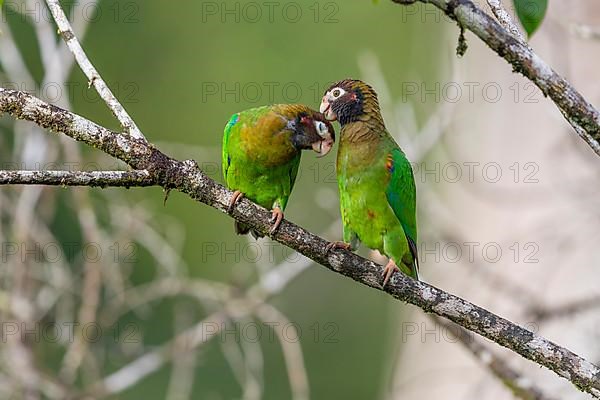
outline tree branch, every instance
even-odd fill
[[[536,84],[543,94],[551,98],[566,119],[580,137],[586,141],[596,154],[600,155],[600,113],[567,81],[557,73],[526,44],[515,37],[495,20],[470,0],[391,0],[396,3],[405,5],[419,2],[433,4],[441,10],[450,18],[458,23],[460,27],[468,29],[476,35],[501,57],[511,64],[515,72],[519,72]]]
[[[502,25],[505,28],[514,36],[525,43],[525,40],[519,29],[512,19],[509,13],[505,9],[502,4],[501,0],[487,0],[488,5],[497,19]]]
[[[90,61],[75,35],[71,26],[65,14],[60,5],[58,0],[45,0],[58,27],[58,32],[65,42],[68,47],[71,51],[80,67],[88,79],[88,86],[93,86],[123,127],[125,132],[130,134],[134,137],[140,139],[144,139],[144,136],[135,123],[113,94],[96,69]]]
[[[591,297],[573,301],[553,307],[546,307],[538,306],[530,307],[528,314],[537,322],[545,322],[554,319],[574,316],[576,314],[581,313],[600,307],[600,296],[596,295]]]
[[[110,187],[144,187],[156,185],[147,171],[143,170],[129,171],[57,171],[53,170],[47,171],[26,171],[28,170],[14,171],[0,170],[0,185],[46,185],[69,186]]]
[[[340,273],[370,287],[386,292],[395,298],[415,305],[426,311],[442,316],[511,350],[551,370],[575,384],[580,389],[600,398],[600,368],[568,350],[505,319],[454,295],[445,292],[424,282],[414,280],[403,274],[395,274],[386,287],[381,288],[383,267],[348,251],[340,250],[328,253],[325,249],[329,242],[288,221],[284,220],[272,238],[333,271]],[[196,162],[189,160],[183,162],[171,158],[143,140],[111,131],[75,114],[44,102],[26,93],[0,88],[0,114],[8,113],[15,118],[28,120],[48,129],[67,135],[76,140],[97,148],[127,163],[135,169],[146,169],[152,180],[166,189],[175,189],[222,212],[226,212],[233,193],[211,179],[200,170]],[[268,237],[270,212],[246,199],[242,199],[231,213],[235,219],[248,225]]]
[[[234,314],[238,317],[250,315],[256,313],[258,308],[264,305],[269,298],[278,294],[285,289],[288,283],[308,268],[311,264],[309,259],[303,258],[298,262],[285,262],[267,272],[256,284],[249,288],[243,296],[236,295],[232,298],[232,288],[226,285],[205,285],[198,282],[185,282],[187,287],[184,291],[195,296],[206,296],[215,301],[223,301],[223,309],[214,313],[178,335],[167,343],[140,356],[128,364],[113,372],[101,381],[95,383],[87,392],[97,394],[117,394],[159,369],[166,363],[182,355],[188,354],[211,339],[219,335],[228,319]],[[172,291],[175,286],[182,283],[169,280],[153,284],[147,292],[155,295],[167,290]],[[199,340],[196,332],[204,332],[205,339]],[[178,342],[184,344],[180,346],[173,346]],[[147,302],[152,299],[145,298],[142,302]],[[129,289],[136,292],[140,289]],[[206,328],[208,323],[211,328]]]
[[[511,390],[514,396],[526,400],[552,400],[553,398],[547,397],[538,387],[534,386],[530,380],[517,372],[505,361],[492,353],[488,350],[482,341],[475,338],[466,330],[460,326],[436,316],[432,316],[432,321],[448,330],[456,340],[460,342],[463,346],[475,356],[478,361],[482,364],[507,387]]]

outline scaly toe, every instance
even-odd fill
[[[279,227],[283,219],[284,215],[282,211],[278,208],[277,207],[273,209],[271,218],[270,218],[269,222],[273,224],[273,225],[269,231],[271,235],[276,232],[276,231]]]
[[[343,242],[339,241],[333,241],[335,242],[331,242],[325,247],[326,253],[328,253],[332,251],[332,250],[337,249],[351,250],[351,245],[348,243]]]
[[[237,190],[235,190],[230,200],[227,212],[230,214],[232,213],[235,206],[244,196],[244,195],[241,191]]]
[[[382,286],[384,288],[394,273],[397,269],[397,268],[395,264],[391,259],[386,265],[383,272],[384,278],[384,280]]]

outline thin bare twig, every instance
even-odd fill
[[[105,378],[100,382],[96,383],[90,391],[96,393],[118,393],[128,388],[161,367],[179,354],[187,354],[210,340],[219,336],[221,331],[232,316],[222,312],[216,312],[180,334],[176,338],[157,349],[143,355]],[[222,284],[208,286],[200,282],[188,289],[197,296],[208,296],[216,300],[222,300],[224,304],[223,309],[234,310],[237,318],[251,314],[267,300],[281,292],[289,282],[296,278],[300,273],[308,268],[312,263],[308,258],[304,258],[295,263],[285,262],[265,274],[258,283],[247,290],[244,298],[231,298],[226,295],[232,291]],[[171,282],[157,284],[148,284],[157,288],[143,291],[152,297],[166,291],[175,292],[177,283]],[[206,335],[200,340],[191,340],[199,331]],[[138,288],[130,290],[139,292],[143,290]],[[132,307],[141,304],[138,300]],[[175,343],[185,344],[175,347]],[[142,302],[153,300],[145,298]]]
[[[585,312],[596,308],[600,308],[600,296],[596,295],[584,299],[568,302],[564,304],[553,307],[543,307],[538,305],[530,308],[528,314],[537,322],[542,322],[554,319],[569,317],[579,313]]]
[[[550,400],[554,398],[548,397],[528,379],[516,371],[505,361],[488,350],[482,341],[475,337],[469,332],[460,326],[436,316],[432,316],[432,320],[437,324],[443,327],[458,341],[469,351],[473,354],[478,361],[482,364],[506,386],[510,389],[515,396],[524,400]]]
[[[533,82],[542,92],[546,96],[550,97],[576,132],[593,150],[596,154],[600,155],[600,112],[590,103],[567,81],[555,71],[524,42],[514,36],[500,25],[495,19],[470,0],[392,0],[393,2],[406,5],[418,2],[433,4],[441,10],[450,18],[458,23],[461,28],[470,30],[500,56],[512,65],[514,71],[522,74]]]
[[[580,38],[587,40],[600,40],[600,27],[573,22],[567,25],[567,29],[573,34]]]
[[[503,5],[501,0],[486,0],[493,13],[501,24],[514,36],[524,42],[525,42],[525,39],[517,26],[513,21],[511,16],[506,10]]]
[[[326,248],[329,242],[284,219],[277,231],[271,237],[333,271],[340,273],[370,287],[387,293],[396,299],[416,305],[427,312],[431,312],[448,319],[505,347],[569,380],[580,389],[600,398],[600,368],[574,353],[538,335],[461,298],[423,282],[414,280],[404,274],[395,274],[384,289],[382,285],[383,267],[348,251],[342,250],[327,252]],[[62,133],[74,139],[92,146],[127,163],[135,169],[147,169],[153,179],[165,189],[176,189],[194,199],[227,214],[233,193],[211,179],[200,170],[195,161],[176,161],[145,141],[108,130],[82,117],[44,102],[26,93],[10,90],[0,89],[0,112],[31,121],[47,129]],[[271,212],[244,198],[236,206],[231,214],[233,218],[250,226],[263,235],[269,236]]]
[[[166,400],[184,400],[191,399],[196,369],[197,354],[193,353],[189,353],[181,356],[173,366],[166,396],[165,397]],[[186,307],[180,304],[177,304],[174,315],[174,327],[178,332],[181,326],[187,326],[191,319],[191,313],[187,312]]]
[[[92,387],[89,392],[96,396],[102,396],[119,393],[132,386],[151,373],[157,370],[173,357],[184,355],[188,355],[191,351],[220,334],[220,330],[228,320],[224,312],[218,312],[209,316],[190,328],[177,335],[173,340],[152,351],[145,354],[124,367],[116,371]]]
[[[144,187],[157,185],[146,170],[125,171],[60,171],[56,170],[40,171],[29,171],[25,170],[15,171],[0,170],[0,185],[45,185],[68,186],[107,187]]]
[[[262,398],[264,389],[262,380],[263,358],[262,350],[259,342],[252,341],[248,341],[244,334],[234,340],[220,340],[219,342],[224,356],[231,368],[232,372],[242,389],[242,394],[241,399],[246,400],[258,400]],[[241,320],[246,323],[253,323],[252,318],[246,317]]]
[[[294,326],[278,309],[271,305],[266,303],[257,308],[256,314],[264,323],[269,323],[278,322],[273,328],[282,348],[288,373],[293,400],[304,400],[309,399],[309,389],[307,373],[305,368],[303,356],[299,341],[299,335]],[[283,331],[284,326],[294,330],[294,337],[289,339]]]
[[[134,137],[140,139],[146,139],[135,123],[111,91],[89,59],[75,35],[71,26],[58,0],[45,0],[57,25],[59,33],[73,54],[80,67],[88,79],[88,85],[93,86],[123,127],[124,131]]]

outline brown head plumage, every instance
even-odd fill
[[[331,122],[327,120],[324,115],[302,104],[282,104],[273,106],[273,110],[286,118],[287,122],[287,128],[293,132],[291,139],[294,147],[298,150],[310,149],[311,148],[322,156],[326,155],[331,149],[335,140],[335,132]]]
[[[383,126],[383,122],[380,111],[377,94],[371,86],[362,81],[353,79],[345,79],[332,84],[326,91],[321,102],[320,111],[330,120],[336,120],[343,126],[349,123],[360,121],[369,121],[374,122]]]

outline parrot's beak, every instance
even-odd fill
[[[330,135],[329,137],[323,140],[316,142],[312,144],[312,149],[319,155],[316,157],[320,158],[324,156],[329,153],[333,146],[334,140]]]
[[[320,112],[325,115],[326,119],[330,121],[334,121],[337,120],[337,116],[335,114],[331,109],[331,106],[328,99],[324,96],[320,105]]]

